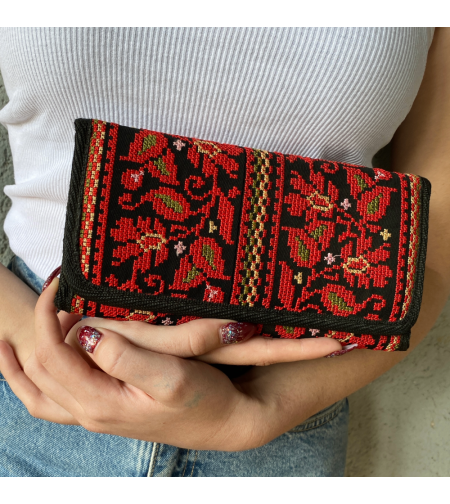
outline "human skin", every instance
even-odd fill
[[[431,329],[450,293],[450,184],[447,174],[450,154],[450,80],[450,28],[437,28],[429,54],[424,78],[412,109],[396,133],[393,141],[391,169],[398,172],[414,173],[428,178],[432,185],[427,256],[423,300],[419,318],[412,331],[410,349],[406,352],[389,353],[360,350],[332,359],[318,359],[276,364],[264,367],[256,367],[232,383],[233,391],[226,380],[204,363],[159,354],[160,359],[173,358],[183,370],[174,386],[175,394],[157,398],[151,374],[149,383],[144,372],[137,383],[129,373],[126,359],[121,359],[124,368],[115,368],[105,357],[110,344],[133,345],[119,334],[127,332],[121,321],[91,356],[98,366],[129,380],[127,389],[118,388],[113,378],[103,374],[99,387],[107,387],[108,394],[99,394],[100,388],[75,388],[73,383],[81,383],[72,375],[78,361],[79,373],[91,373],[89,363],[67,345],[62,344],[63,337],[50,301],[45,295],[35,312],[40,325],[36,331],[36,352],[29,361],[28,378],[20,369],[9,346],[5,344],[0,345],[0,368],[17,394],[36,416],[64,423],[80,423],[91,430],[162,442],[186,448],[224,450],[240,450],[261,446],[336,401],[356,391],[372,381],[409,355]],[[117,411],[113,408],[127,393],[131,398],[127,418],[117,418]],[[145,398],[138,390],[141,383],[146,396],[164,406],[145,409],[137,398]],[[102,399],[105,413],[91,406]],[[204,394],[196,405],[194,390]],[[155,354],[141,354],[141,358],[155,359]],[[53,320],[53,331],[42,329]],[[170,408],[174,416],[166,415],[164,407]],[[188,385],[176,388],[184,379]],[[63,324],[70,325],[72,321],[64,318]],[[216,388],[207,388],[208,379]],[[196,411],[186,412],[186,404]],[[71,377],[64,373],[71,366]],[[135,424],[129,421],[131,415],[136,419]],[[171,429],[172,419],[177,428]]]

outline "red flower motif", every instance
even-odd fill
[[[123,217],[117,222],[118,228],[111,229],[111,235],[116,242],[124,242],[125,244],[117,247],[113,252],[113,256],[119,260],[112,263],[113,266],[118,266],[131,257],[136,257],[135,266],[144,271],[149,270],[151,266],[151,259],[154,254],[155,258],[155,265],[158,265],[167,259],[168,255],[168,251],[166,233],[165,227],[155,218],[153,223],[151,218],[142,219],[140,215],[136,226],[134,226],[133,219]]]
[[[371,281],[374,287],[383,287],[388,283],[388,279],[394,275],[392,271],[387,265],[377,264],[381,261],[386,260],[389,256],[389,251],[382,246],[375,251],[363,250],[359,247],[357,253],[353,255],[353,243],[351,242],[342,248],[341,257],[344,276],[351,286],[354,287],[356,278],[358,281],[358,288],[364,287],[369,290]]]
[[[301,217],[305,211],[305,216],[306,222],[316,221],[321,217],[331,218],[333,215],[333,210],[337,205],[339,193],[336,187],[330,181],[325,191],[325,180],[321,173],[313,173],[311,169],[311,178],[312,184],[307,183],[297,172],[293,171],[291,182],[292,187],[301,193],[290,192],[283,201],[288,205],[288,211],[292,216]]]
[[[201,154],[203,154],[202,172],[206,176],[210,176],[214,174],[218,165],[223,167],[232,178],[237,178],[237,172],[239,169],[239,165],[231,156],[236,156],[243,152],[242,148],[236,146],[194,139],[188,150],[188,157],[197,169],[200,165]]]

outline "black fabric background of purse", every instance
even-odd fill
[[[115,290],[101,285],[92,285],[82,274],[79,268],[79,223],[81,219],[80,203],[83,199],[84,179],[89,151],[89,139],[92,131],[91,120],[76,120],[77,134],[65,232],[64,245],[63,271],[61,275],[60,288],[56,302],[61,309],[70,310],[71,303],[75,294],[85,298],[114,306],[124,306],[135,309],[197,315],[262,323],[267,327],[276,323],[291,326],[314,327],[373,334],[400,334],[409,335],[409,329],[416,319],[419,313],[425,264],[428,212],[430,185],[426,179],[422,179],[421,206],[420,246],[418,253],[416,277],[411,305],[407,315],[400,321],[395,322],[364,320],[358,316],[339,317],[334,315],[312,313],[280,312],[253,307],[204,302],[200,299],[183,299],[171,298],[163,295],[144,297],[136,293]],[[119,127],[127,131],[131,140],[124,141],[124,145],[132,141],[131,137],[140,131],[129,128]],[[406,349],[407,345],[402,344],[402,349]],[[286,254],[285,261],[290,258]],[[286,253],[287,249],[280,254]]]

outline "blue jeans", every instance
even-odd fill
[[[349,411],[348,399],[344,399],[321,411],[293,429],[260,448],[239,452],[206,451],[181,449],[173,446],[90,432],[79,426],[61,425],[33,418],[11,390],[4,378],[0,373],[0,476],[66,476],[157,477],[266,476],[344,476],[346,455]],[[15,257],[7,267],[39,294],[44,281],[35,275],[20,258]]]

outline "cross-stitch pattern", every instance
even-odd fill
[[[390,351],[408,348],[407,335],[372,335],[327,329],[317,314],[342,319],[363,321],[398,322],[407,317],[417,285],[418,258],[421,242],[423,179],[417,176],[347,164],[301,157],[130,128],[95,120],[84,121],[90,128],[78,245],[79,266],[86,281],[98,287],[97,293],[119,292],[184,300],[197,300],[211,311],[211,304],[242,307],[249,314],[253,308],[278,313],[280,322],[289,313],[315,314],[319,327],[300,327],[289,324],[258,323],[258,333],[286,338],[327,336],[363,348]],[[174,315],[169,307],[163,312],[112,306],[98,293],[103,302],[84,299],[76,290],[70,294],[72,313],[169,325],[187,322],[199,315]]]

